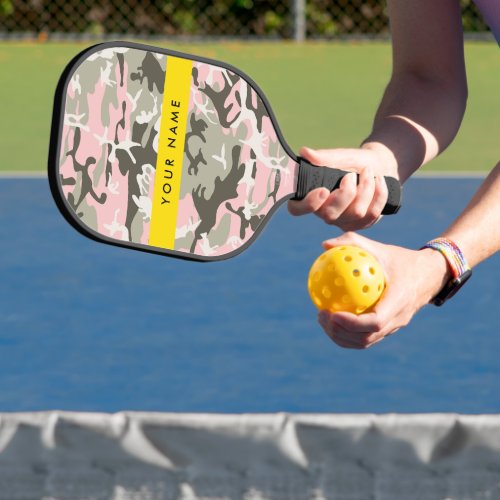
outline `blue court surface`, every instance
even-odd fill
[[[205,412],[433,412],[487,413],[500,412],[500,329],[499,325],[500,259],[499,254],[476,268],[470,282],[455,299],[441,308],[425,307],[409,326],[368,351],[343,350],[331,342],[316,322],[316,311],[308,297],[306,283],[309,267],[322,250],[320,241],[340,233],[313,216],[293,218],[283,205],[253,246],[236,258],[216,263],[194,263],[102,245],[83,237],[64,221],[52,200],[46,178],[0,180],[0,226],[1,230],[0,291],[0,411],[64,410],[112,412],[122,410]],[[409,180],[404,190],[404,206],[397,216],[388,217],[364,234],[381,241],[416,248],[437,235],[455,218],[482,180],[476,178],[420,179]]]

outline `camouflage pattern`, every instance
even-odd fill
[[[59,155],[59,174],[64,196],[83,224],[101,234],[114,239],[148,245],[165,74],[169,55],[129,47],[114,47],[92,53],[75,70],[67,87],[62,137]],[[202,62],[193,61],[188,120],[185,141],[181,189],[174,250],[194,256],[215,257],[235,251],[250,239],[274,205],[295,192],[297,164],[286,152],[280,142],[262,99],[246,81],[230,70]]]

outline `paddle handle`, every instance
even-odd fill
[[[304,159],[299,157],[298,159],[299,167],[298,175],[297,190],[293,200],[302,200],[311,190],[321,187],[325,187],[332,191],[338,188],[343,177],[349,173],[339,169],[322,166],[316,166]],[[401,206],[402,190],[400,183],[395,177],[384,176],[388,190],[388,197],[387,202],[382,212],[383,215],[395,214]],[[359,182],[359,173],[357,176],[357,182]]]

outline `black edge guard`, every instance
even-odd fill
[[[339,169],[322,166],[316,166],[304,159],[299,157],[298,159],[299,167],[297,187],[297,191],[292,200],[302,200],[311,190],[321,187],[325,187],[331,191],[338,188],[342,179],[348,172]],[[399,182],[396,178],[384,176],[388,190],[388,200],[382,212],[383,215],[388,215],[397,213],[401,205],[402,193],[402,189]],[[357,182],[359,182],[359,175],[357,175]]]

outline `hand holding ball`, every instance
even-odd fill
[[[346,311],[358,314],[368,312],[378,301],[385,287],[385,280],[383,270],[380,264],[370,253],[363,249],[355,246],[339,246],[328,250],[318,257],[311,267],[308,280],[308,290],[314,304],[320,309],[325,309],[334,312]]]

